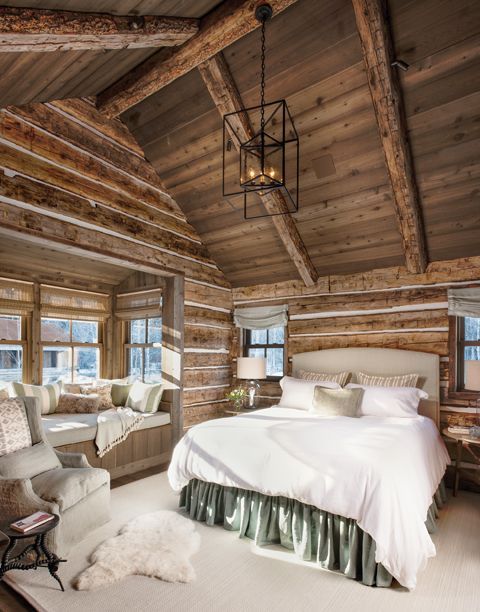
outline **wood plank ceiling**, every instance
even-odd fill
[[[267,29],[267,99],[287,98],[301,139],[301,177],[300,210],[294,217],[297,230],[319,275],[349,273],[405,263],[392,192],[373,107],[351,0],[300,0],[272,20]],[[396,56],[410,64],[409,72],[399,72],[407,125],[426,236],[428,260],[432,261],[480,254],[480,6],[477,0],[388,0]],[[241,199],[221,197],[222,119],[197,69],[193,70],[121,115],[214,257],[234,286],[298,279],[298,272],[270,219],[243,220]],[[47,99],[96,95],[158,50],[154,48],[116,51],[0,54],[0,106]],[[200,17],[219,3],[215,0],[181,1],[69,1],[68,10]],[[224,50],[225,58],[245,106],[258,104],[259,34],[256,30]],[[4,2],[9,6],[66,9],[66,2],[50,0]]]

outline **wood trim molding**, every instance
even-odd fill
[[[415,273],[424,273],[427,263],[427,253],[421,209],[409,141],[400,83],[396,71],[390,66],[394,58],[393,44],[386,14],[386,0],[352,0],[368,78],[368,82],[376,117],[387,168],[394,197],[395,211],[408,271]]]
[[[201,19],[199,32],[172,54],[159,53],[150,58],[101,93],[97,98],[97,107],[109,117],[117,116],[174,81],[260,26],[254,14],[257,2],[250,0],[229,0],[224,2]],[[269,0],[275,15],[296,2],[296,0]]]
[[[133,15],[121,16],[99,13],[90,13],[28,8],[16,8],[2,6],[0,10],[0,52],[47,52],[73,50],[90,50],[161,47],[181,45],[198,32],[198,20],[189,18],[167,17],[153,15],[139,16]]]
[[[289,209],[281,192],[276,191],[259,197],[271,218],[279,236],[306,286],[311,286],[317,281],[318,275],[292,217],[288,213],[278,214]],[[221,52],[199,65],[198,69],[211,96],[221,116],[227,113],[238,112],[245,108],[239,92],[223,54]],[[230,119],[235,131],[235,136],[232,140],[237,147],[237,137],[245,141],[253,138],[254,132],[247,115],[243,113]]]

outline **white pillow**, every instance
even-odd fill
[[[387,387],[369,386],[350,383],[345,388],[362,388],[364,392],[359,411],[359,416],[400,417],[414,417],[418,415],[418,407],[421,399],[427,399],[428,395],[425,391],[412,387]]]
[[[158,411],[163,391],[163,384],[147,384],[140,381],[135,381],[130,388],[126,402],[126,406],[138,411],[146,413],[153,413]]]
[[[338,383],[330,381],[309,381],[286,376],[280,380],[280,385],[282,389],[282,396],[279,405],[285,407],[309,411],[312,408],[315,389],[316,386],[332,389],[340,389],[341,387]]]

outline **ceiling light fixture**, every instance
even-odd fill
[[[244,194],[244,219],[270,216],[260,204],[259,198],[277,190],[284,196],[285,204],[276,214],[286,214],[296,212],[298,208],[299,164],[299,139],[287,104],[284,99],[269,103],[265,102],[265,72],[266,40],[265,35],[266,23],[272,16],[272,7],[267,4],[262,4],[255,10],[255,16],[261,24],[261,58],[260,105],[224,115],[223,120],[223,196]],[[232,174],[231,169],[236,166],[238,170]]]

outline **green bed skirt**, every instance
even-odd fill
[[[181,492],[180,504],[189,514],[192,519],[204,522],[208,525],[222,524],[225,529],[239,532],[239,536],[251,538],[258,546],[277,544],[294,551],[301,559],[314,562],[326,569],[339,571],[346,576],[370,586],[390,587],[393,577],[380,563],[375,562],[375,543],[371,536],[362,530],[355,520],[332,514],[295,500],[279,496],[268,496],[252,491],[192,479]],[[438,508],[442,507],[446,499],[445,487],[442,480],[429,509],[426,524],[429,533],[435,532]]]

